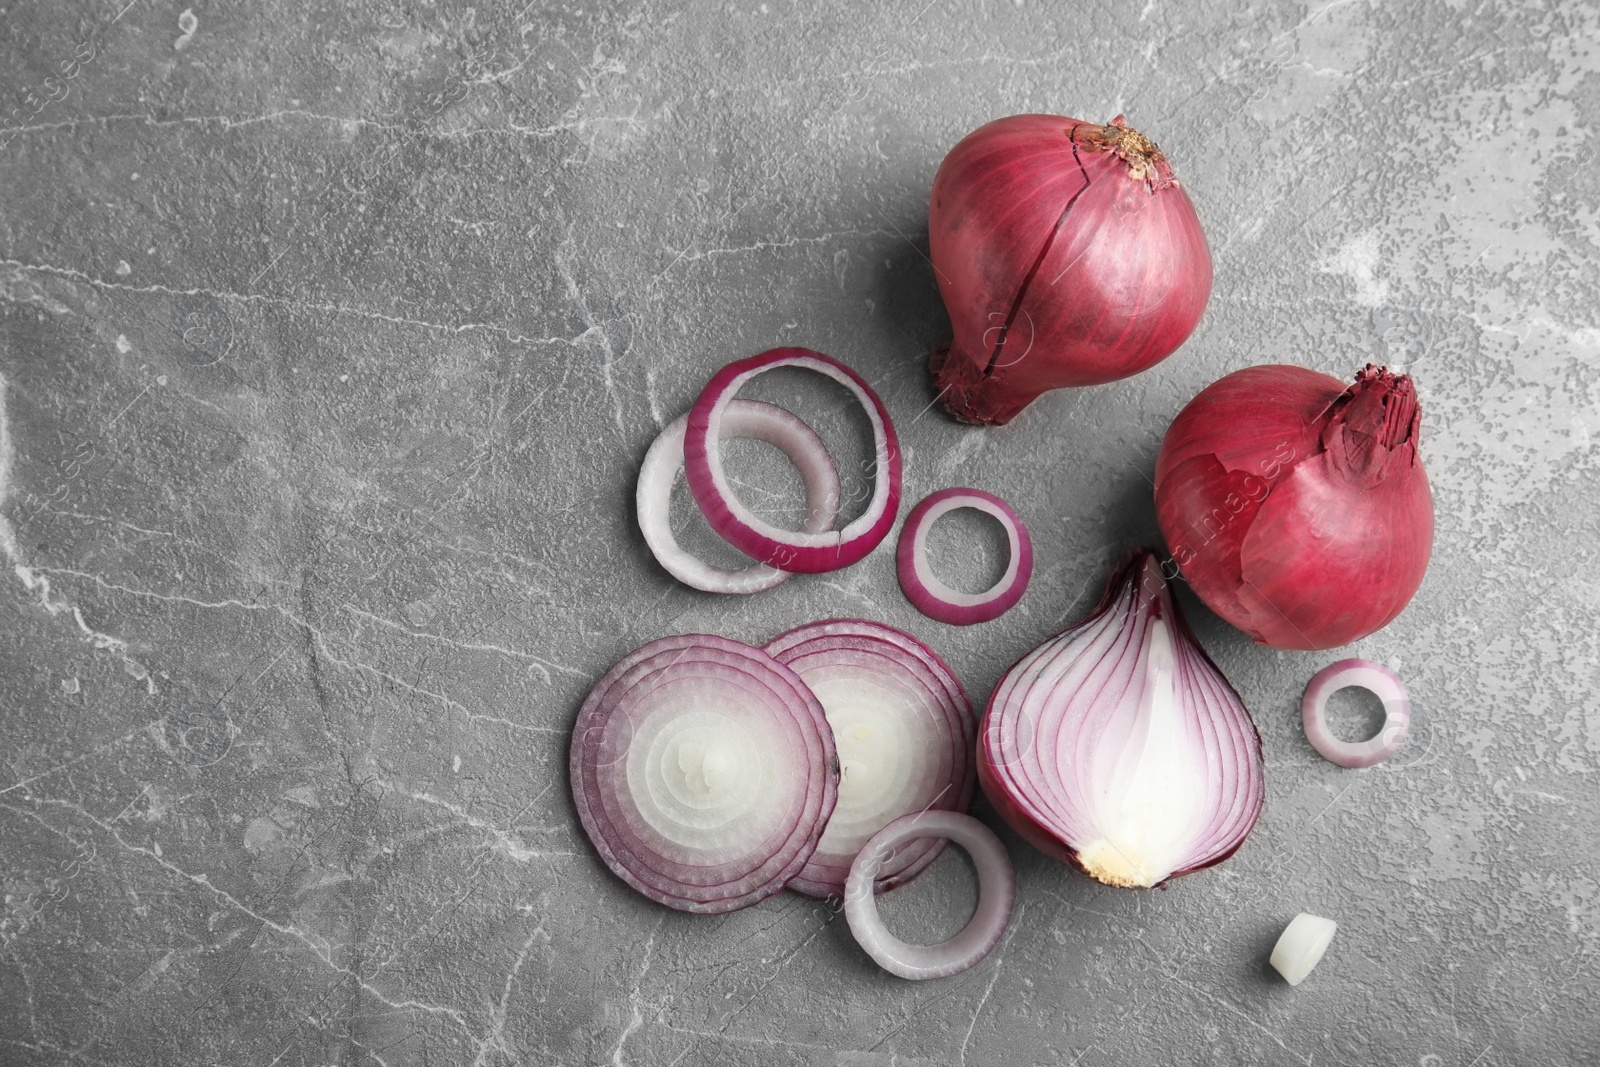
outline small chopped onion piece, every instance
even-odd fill
[[[881,967],[901,977],[915,980],[945,977],[965,971],[982,960],[998,944],[1010,920],[1015,894],[1015,874],[1004,846],[992,831],[971,816],[951,811],[934,810],[905,815],[884,827],[866,843],[852,866],[847,884],[844,909],[849,926],[858,943]],[[979,874],[979,900],[973,918],[959,934],[937,945],[921,946],[906,943],[886,930],[878,910],[873,885],[882,866],[903,843],[930,836],[945,838],[967,850]]]
[[[645,541],[660,565],[681,582],[701,591],[724,594],[749,594],[773,588],[790,577],[789,573],[759,562],[735,573],[708,565],[679,546],[670,526],[670,499],[675,475],[683,466],[687,414],[668,425],[652,443],[641,466],[636,493],[636,512]],[[721,424],[722,437],[756,439],[774,445],[786,453],[804,478],[809,511],[802,529],[813,534],[831,529],[840,504],[840,484],[836,467],[822,440],[802,419],[772,404],[736,399],[729,404]]]
[[[901,456],[895,432],[882,401],[857,373],[831,357],[802,348],[778,348],[726,365],[709,380],[690,412],[685,437],[685,468],[688,484],[710,526],[730,544],[759,561],[790,572],[821,573],[851,565],[868,555],[887,535],[895,520],[900,494]],[[852,392],[866,413],[874,436],[874,490],[864,513],[839,530],[800,532],[785,530],[760,518],[739,499],[723,468],[720,444],[727,409],[743,385],[765,371],[786,366],[802,367],[823,374]]]
[[[1280,936],[1271,954],[1269,962],[1291,986],[1297,986],[1319,963],[1336,933],[1337,923],[1333,920],[1307,913],[1299,913],[1288,925]]]
[[[920,501],[907,517],[898,542],[897,559],[899,582],[908,600],[925,616],[954,625],[969,625],[989,621],[1005,613],[1022,598],[1031,577],[1034,553],[1025,524],[1007,503],[995,495],[971,488],[952,488],[937,492]],[[929,561],[927,543],[930,529],[944,514],[966,507],[994,517],[1006,531],[1009,555],[1006,573],[988,590],[975,594],[963,593],[948,586],[933,574]]]
[[[781,890],[812,856],[837,799],[838,765],[832,738],[820,703],[796,674],[760,650],[724,638],[693,634],[655,640],[623,658],[595,685],[580,710],[574,729],[569,769],[575,803],[583,828],[605,863],[629,885],[657,902],[688,912],[721,913],[745,907]]]
[[[977,716],[965,692],[942,658],[914,637],[887,626],[862,620],[833,620],[805,625],[776,637],[765,650],[797,673],[821,701],[833,734],[841,768],[838,802],[815,853],[788,888],[816,898],[842,897],[852,864],[868,838],[901,815],[931,809],[966,811],[975,788],[974,748]],[[942,838],[924,838],[899,850],[881,865],[874,889],[879,893],[912,879],[937,857],[945,842]]]
[[[1317,673],[1308,685],[1302,701],[1302,718],[1307,739],[1323,758],[1348,769],[1370,767],[1385,760],[1401,747],[1409,731],[1411,708],[1404,686],[1396,674],[1381,664],[1357,658],[1335,662]],[[1379,697],[1385,709],[1385,723],[1375,736],[1360,742],[1346,742],[1335,736],[1329,728],[1326,719],[1327,702],[1333,693],[1347,687],[1364,688]]]

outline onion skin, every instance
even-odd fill
[[[1053,115],[1018,115],[988,123],[963,139],[942,162],[933,186],[930,208],[930,254],[953,329],[953,342],[930,359],[935,385],[946,408],[961,421],[1004,425],[1048,389],[1106,383],[1135,374],[1166,358],[1186,340],[1199,322],[1212,289],[1212,262],[1197,214],[1161,150],[1117,119],[1105,126]]]
[[[1421,414],[1410,377],[1368,366],[1350,387],[1336,378],[1297,366],[1266,365],[1234,372],[1206,388],[1183,409],[1167,432],[1156,467],[1155,496],[1158,522],[1178,569],[1208,607],[1261,644],[1283,649],[1322,650],[1343,646],[1375,632],[1397,617],[1421,584],[1431,553],[1434,518],[1431,493],[1417,450]]]

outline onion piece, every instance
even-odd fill
[[[914,507],[903,525],[897,549],[898,580],[908,600],[925,616],[954,625],[969,625],[989,621],[1005,613],[1021,599],[1032,575],[1033,549],[1025,524],[1007,503],[995,495],[972,488],[951,488],[931,494]],[[979,511],[998,520],[1007,534],[1009,557],[1006,573],[990,588],[982,593],[970,594],[953,589],[934,576],[928,558],[927,540],[932,525],[947,513],[964,507]]]
[[[773,588],[789,578],[789,573],[759,562],[735,573],[708,565],[679,546],[670,527],[670,502],[674,476],[683,466],[687,414],[670,423],[652,443],[641,466],[636,492],[636,509],[640,527],[649,548],[662,567],[681,582],[702,591],[725,594],[749,594]],[[779,407],[761,402],[736,399],[728,406],[720,428],[724,437],[764,440],[785,452],[800,472],[805,482],[809,512],[802,529],[814,533],[830,529],[841,504],[838,472],[821,438],[801,419]]]
[[[838,764],[821,704],[795,673],[760,650],[716,636],[693,634],[655,640],[621,659],[594,687],[577,715],[570,756],[570,779],[581,824],[603,860],[619,877],[647,897],[682,911],[719,914],[745,907],[779,891],[810,859],[837,800]]]
[[[1385,666],[1368,660],[1353,658],[1339,661],[1318,672],[1306,687],[1302,703],[1302,718],[1307,739],[1320,755],[1332,763],[1347,768],[1370,767],[1386,759],[1401,747],[1408,735],[1411,711],[1409,699],[1400,678]],[[1385,709],[1385,723],[1374,737],[1360,742],[1346,742],[1335,736],[1326,723],[1327,702],[1333,693],[1347,687],[1364,688],[1379,697]]]
[[[1139,551],[1113,580],[1102,603],[1089,618],[1039,646],[1007,671],[993,692],[978,736],[979,781],[992,805],[1028,842],[1109,885],[1146,888],[1223,861],[1237,850],[1255,824],[1265,798],[1261,739],[1241,698],[1200,647],[1179,612],[1153,552]]]
[[[687,481],[709,524],[730,544],[759,561],[790,572],[819,573],[846,567],[867,556],[885,537],[894,523],[900,495],[901,456],[895,432],[881,400],[858,374],[831,357],[802,348],[778,348],[726,365],[709,380],[689,413],[684,446]],[[787,531],[760,518],[739,499],[725,473],[720,446],[723,419],[731,401],[749,380],[768,370],[785,366],[804,367],[835,380],[852,392],[863,407],[874,433],[874,490],[865,512],[838,531],[802,532]]]
[[[974,745],[977,717],[964,689],[941,658],[914,637],[887,626],[862,620],[832,620],[799,627],[775,638],[764,650],[798,674],[821,702],[833,734],[841,768],[838,801],[814,855],[787,888],[818,898],[842,896],[854,859],[871,835],[904,814],[930,809],[967,810],[975,788]],[[881,863],[874,889],[879,893],[914,878],[943,850],[943,838],[928,838],[902,849]]]
[[[1291,986],[1297,986],[1321,960],[1336,933],[1337,923],[1333,920],[1307,913],[1299,913],[1287,926],[1276,943],[1268,961]]]
[[[901,977],[915,980],[945,977],[965,971],[982,960],[999,942],[1010,920],[1015,894],[1015,875],[1005,848],[996,835],[974,817],[956,812],[936,810],[905,815],[884,827],[867,842],[852,865],[847,885],[844,908],[848,924],[858,943],[881,967]],[[879,914],[873,889],[880,868],[903,843],[932,835],[953,841],[971,854],[979,878],[979,901],[973,918],[959,934],[931,947],[908,944],[887,931]]]

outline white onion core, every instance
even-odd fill
[[[1299,913],[1289,924],[1279,938],[1268,961],[1292,987],[1300,984],[1318,964],[1329,947],[1337,929],[1337,923],[1333,920],[1307,913]]]
[[[1154,887],[1180,867],[1192,843],[1201,811],[1194,798],[1205,795],[1205,750],[1192,738],[1190,718],[1180,713],[1173,691],[1174,656],[1170,630],[1164,619],[1152,619],[1148,635],[1149,646],[1146,673],[1133,681],[1138,690],[1123,697],[1137,702],[1132,730],[1120,751],[1095,750],[1093,772],[1099,787],[1088,794],[1088,816],[1102,837],[1083,846],[1079,858],[1091,875],[1109,884],[1128,887]],[[1057,766],[1062,776],[1072,772],[1070,766]]]

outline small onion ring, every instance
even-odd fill
[[[778,348],[726,365],[711,378],[690,411],[685,437],[685,470],[689,486],[710,526],[734,547],[757,560],[789,572],[820,573],[848,566],[867,556],[887,535],[893,524],[900,498],[901,456],[896,435],[882,401],[856,372],[829,356],[802,348]],[[849,389],[861,404],[873,429],[875,452],[874,492],[864,513],[841,529],[811,533],[788,531],[764,521],[740,501],[724,472],[720,447],[723,420],[730,403],[749,380],[765,371],[784,366],[802,367],[825,375]]]
[[[956,975],[980,962],[999,942],[1009,922],[1015,895],[1015,876],[1005,848],[992,831],[971,816],[952,811],[933,810],[900,816],[868,840],[853,864],[847,883],[844,909],[849,926],[858,943],[881,967],[903,978],[918,980]],[[956,843],[970,853],[979,875],[979,901],[972,920],[959,934],[931,947],[908,944],[887,931],[879,914],[873,889],[878,870],[900,844],[924,837],[941,837]]]
[[[736,573],[713,567],[690,554],[677,543],[670,526],[670,501],[675,473],[683,466],[687,414],[670,423],[652,443],[641,466],[636,491],[636,509],[640,528],[654,557],[675,579],[695,589],[718,594],[749,594],[773,588],[789,578],[789,573],[758,562]],[[724,437],[756,439],[774,445],[786,453],[804,478],[809,514],[802,529],[814,534],[831,528],[840,504],[840,483],[836,467],[822,440],[803,420],[778,406],[755,401],[735,399],[728,407],[720,428]]]
[[[1368,660],[1352,658],[1333,663],[1316,674],[1306,688],[1302,703],[1302,717],[1307,740],[1328,761],[1345,768],[1366,768],[1382,762],[1400,748],[1408,735],[1411,711],[1409,699],[1400,678],[1385,666]],[[1375,736],[1360,742],[1346,742],[1336,737],[1328,727],[1325,716],[1328,700],[1334,692],[1347,687],[1363,688],[1379,697],[1385,709],[1385,723]]]
[[[574,728],[568,768],[574,800],[583,829],[606,865],[634,889],[660,903],[688,912],[715,914],[743,908],[780,891],[811,857],[837,800],[837,755],[821,704],[796,674],[759,649],[713,635],[692,634],[655,640],[623,658],[597,682],[580,709]]]
[[[954,625],[969,625],[989,621],[1002,615],[1022,598],[1032,575],[1033,549],[1025,523],[1007,503],[995,495],[972,488],[950,488],[935,493],[920,501],[906,518],[897,547],[897,566],[900,585],[908,600],[925,616]],[[1007,534],[1009,557],[1006,573],[988,590],[973,595],[952,589],[934,575],[928,559],[927,540],[932,525],[946,513],[967,507],[997,519]]]

